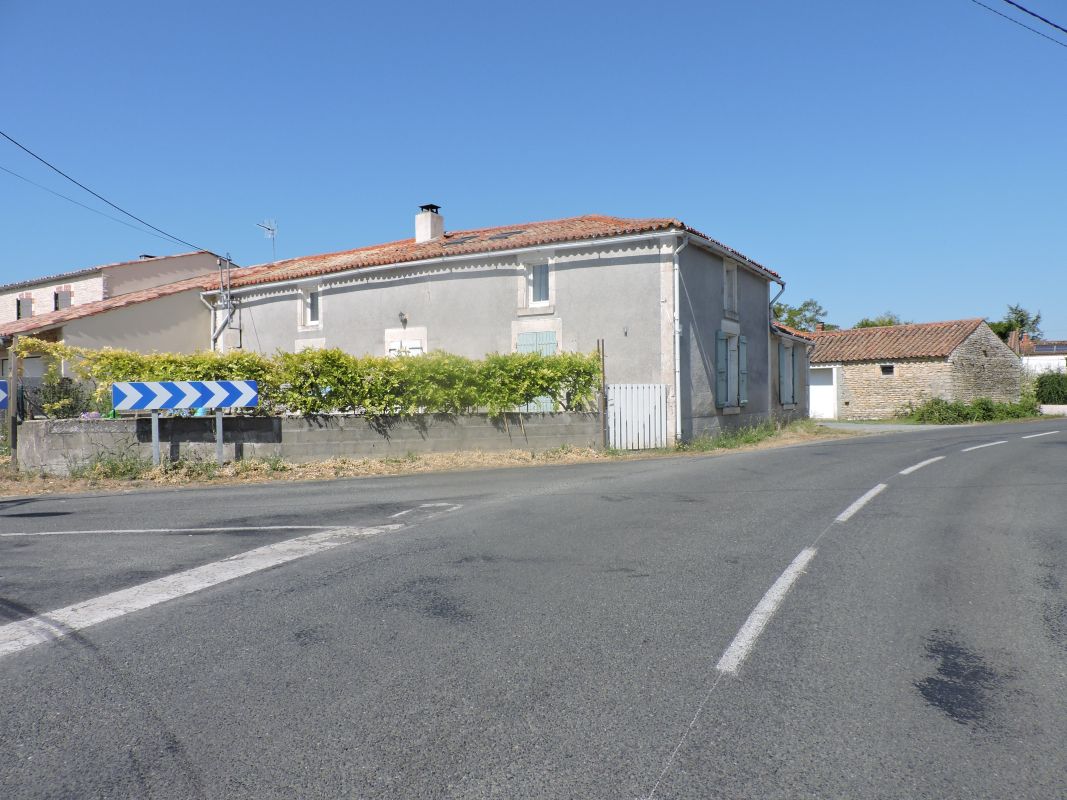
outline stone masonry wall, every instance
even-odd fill
[[[915,403],[935,397],[951,400],[954,389],[953,369],[946,359],[914,359],[893,362],[895,372],[891,375],[882,375],[881,364],[891,362],[877,361],[845,364],[840,368],[839,403],[839,419],[877,419],[895,416],[910,403]]]
[[[1021,360],[987,325],[981,324],[949,357],[953,378],[952,399],[968,402],[980,397],[988,397],[1001,402],[1018,402],[1021,390],[1022,371]]]

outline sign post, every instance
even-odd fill
[[[159,426],[159,409],[186,409],[195,408],[216,409],[216,454],[219,465],[223,464],[223,408],[257,407],[259,403],[258,382],[253,380],[235,380],[231,381],[170,381],[148,382],[115,382],[112,386],[112,400],[115,411],[152,410],[152,440],[153,462],[156,466],[160,463]]]

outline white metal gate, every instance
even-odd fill
[[[663,384],[611,384],[607,388],[608,447],[623,450],[634,450],[667,447],[667,386]]]

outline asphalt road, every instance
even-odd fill
[[[52,640],[0,653],[0,798],[1062,798],[1067,791],[1067,421],[902,433],[734,455],[315,483],[17,500],[0,503],[0,638],[53,612],[190,570],[211,570],[259,547],[277,553],[337,531],[328,548],[81,628],[46,627]],[[784,587],[788,566],[809,550],[807,565]],[[841,522],[839,516],[881,483],[886,487]],[[743,652],[737,670],[721,670],[726,652]],[[906,476],[899,471],[941,457]]]

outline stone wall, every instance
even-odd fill
[[[380,457],[432,452],[525,450],[538,452],[563,446],[599,447],[602,441],[600,415],[583,413],[511,414],[497,420],[484,414],[459,417],[432,415],[388,419],[376,422],[360,417],[281,418],[232,417],[223,421],[225,458],[277,456],[296,463],[336,457]],[[147,418],[108,420],[30,420],[19,426],[18,459],[20,469],[66,475],[71,468],[88,463],[94,456],[133,454],[144,459],[152,458]],[[215,459],[213,417],[161,420],[160,440],[163,457]]]
[[[979,397],[988,397],[1001,402],[1017,402],[1020,398],[1022,374],[1021,360],[987,325],[981,324],[949,357],[953,375],[952,399],[965,402],[971,401]]]
[[[845,364],[839,368],[838,415],[840,419],[879,419],[895,416],[911,402],[917,402],[934,397],[951,399],[953,391],[953,369],[946,359],[912,359],[893,362],[893,375],[883,375],[881,366],[890,362],[862,362]]]

